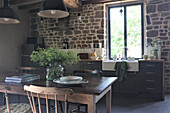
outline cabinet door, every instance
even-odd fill
[[[138,73],[132,72],[130,73],[128,73],[127,78],[124,79],[124,84],[123,85],[124,87],[123,92],[126,94],[139,94],[139,89],[138,91],[139,84],[138,83],[139,79],[138,81],[139,78]]]
[[[82,64],[81,69],[92,69],[96,70],[101,71],[102,66],[102,62],[100,61],[85,61],[80,63]]]
[[[64,66],[64,70],[65,74],[73,74],[73,71],[76,70],[80,70],[80,63],[76,63],[76,64],[69,65],[69,64]]]

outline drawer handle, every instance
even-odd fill
[[[152,64],[147,64],[147,67],[154,67],[156,65]]]
[[[147,79],[147,82],[155,82],[155,80],[151,80]]]
[[[147,87],[147,90],[154,90],[154,88],[151,88]]]
[[[154,75],[156,73],[154,72],[147,72],[148,75]]]
[[[88,66],[89,65],[93,64],[93,62],[87,62]]]

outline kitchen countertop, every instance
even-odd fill
[[[100,59],[99,60],[87,59],[82,59],[79,61],[104,61]]]
[[[106,61],[117,62],[121,62],[118,60],[115,61],[111,60],[104,60],[100,59],[96,60],[92,59],[82,59],[79,61]],[[139,59],[138,62],[163,62],[164,60],[163,59],[155,60],[149,60]],[[120,60],[123,61],[128,61],[126,60]],[[134,61],[129,61],[132,62]]]

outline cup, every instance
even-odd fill
[[[130,58],[133,60],[131,61],[135,61],[135,57]]]
[[[99,43],[99,48],[102,48],[102,43]]]
[[[149,57],[151,61],[152,60],[154,59],[154,56],[151,56]]]
[[[128,61],[131,61],[132,60],[131,57],[128,57]]]
[[[146,61],[148,59],[148,55],[143,55],[143,57]]]

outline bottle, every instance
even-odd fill
[[[63,49],[66,49],[66,43],[64,39],[63,42]]]
[[[119,56],[119,60],[121,60],[120,54]]]
[[[67,38],[65,42],[66,46],[66,49],[69,49],[69,46]]]
[[[91,55],[91,57],[97,57],[97,54],[95,48],[94,51]]]

